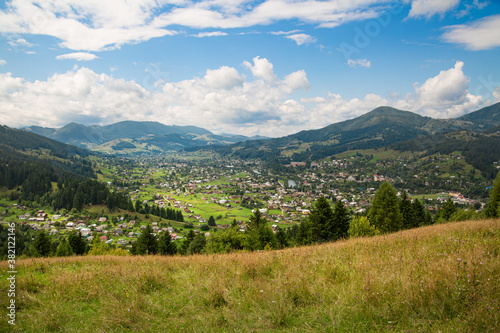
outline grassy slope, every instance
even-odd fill
[[[146,332],[249,332],[253,330],[263,332],[362,332],[394,331],[399,332],[498,332],[500,328],[500,257],[500,219],[437,225],[373,238],[349,240],[315,246],[257,253],[239,253],[224,255],[181,257],[104,257],[29,259],[17,262],[17,325],[14,331],[115,332],[131,331]],[[0,263],[0,304],[7,304],[6,262]],[[0,306],[0,332],[8,331],[12,328],[6,323],[5,306]]]

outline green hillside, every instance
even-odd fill
[[[348,240],[314,246],[275,251],[182,257],[156,256],[139,257],[95,256],[17,260],[15,326],[9,325],[6,306],[1,307],[0,331],[5,332],[251,332],[498,332],[500,325],[500,220],[486,220],[436,225],[370,238]],[[1,292],[0,297],[1,304],[9,304],[8,292]],[[0,281],[0,289],[7,291],[9,282],[4,276]],[[1,272],[8,272],[7,262],[1,262]]]

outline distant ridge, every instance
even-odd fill
[[[236,142],[255,139],[244,136],[227,134],[223,135],[216,135],[205,129],[194,126],[187,126],[165,125],[158,122],[151,122],[123,121],[114,124],[103,126],[87,126],[75,123],[70,123],[61,128],[46,128],[35,126],[23,128],[23,130],[29,132],[37,134],[62,142],[85,148],[96,149],[106,149],[99,146],[114,148],[112,147],[119,147],[115,150],[121,153],[126,152],[127,149],[122,147],[152,147],[153,151],[172,150],[179,150],[192,147],[211,145],[225,145]],[[128,141],[128,145],[118,145],[122,141]]]
[[[474,132],[481,132],[500,125],[500,102],[460,117],[451,119],[436,119],[385,106],[379,107],[359,117],[333,124],[317,130],[306,130],[285,137],[265,140],[251,141],[236,144],[226,148],[219,148],[218,151],[223,154],[243,158],[282,159],[286,156],[295,161],[303,161],[320,159],[353,149],[367,149],[378,148],[420,137],[431,135],[436,133],[463,130]]]

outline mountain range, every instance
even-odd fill
[[[500,102],[493,105],[457,118],[447,119],[436,119],[419,115],[408,111],[404,111],[389,107],[379,107],[359,117],[330,125],[320,129],[303,131],[284,137],[273,139],[243,142],[216,149],[222,154],[245,158],[288,158],[295,161],[314,160],[334,155],[349,150],[378,148],[413,139],[440,133],[458,131],[469,131],[475,133],[480,133],[500,125]]]
[[[471,133],[482,133],[500,126],[500,102],[457,118],[447,119],[436,119],[389,107],[379,107],[359,117],[330,125],[320,129],[303,131],[284,137],[271,139],[260,137],[250,137],[231,135],[216,135],[205,129],[194,126],[170,126],[155,122],[145,122],[125,121],[105,126],[88,126],[72,123],[58,129],[33,126],[25,128],[23,130],[45,136],[58,141],[93,150],[111,153],[144,152],[157,153],[168,151],[185,150],[190,151],[202,149],[215,151],[223,155],[242,158],[285,159],[300,161],[314,160],[334,155],[349,150],[379,148],[418,138],[428,137],[428,140],[433,140],[433,135],[458,131],[467,131]],[[410,145],[415,145],[419,141],[414,141]]]
[[[192,147],[211,145],[224,145],[237,142],[265,138],[260,136],[252,137],[226,134],[222,135],[216,135],[205,129],[194,126],[185,126],[165,125],[158,122],[146,122],[125,121],[105,126],[87,126],[75,123],[71,123],[61,128],[47,128],[35,126],[22,128],[25,131],[37,134],[65,143],[97,151],[112,152],[120,152],[128,150],[151,151],[156,152],[177,150]]]

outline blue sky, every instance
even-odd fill
[[[15,0],[0,3],[0,123],[13,127],[31,126],[60,127],[70,122],[104,125],[124,120],[157,121],[167,124],[200,126],[216,133],[276,136],[288,135],[304,129],[312,129],[359,116],[379,106],[386,105],[436,118],[456,117],[500,101],[500,2],[476,0],[416,0],[398,1],[376,0],[338,0],[324,1],[302,0],[220,0],[198,1],[181,0],[105,1],[61,0]]]

